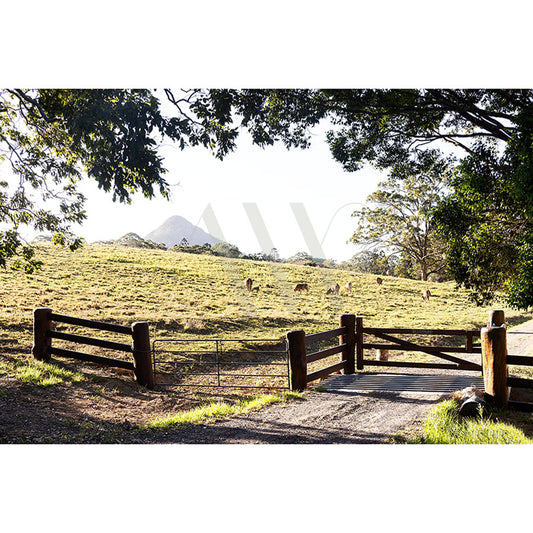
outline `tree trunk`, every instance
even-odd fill
[[[422,262],[421,267],[421,280],[423,281],[427,281],[427,264],[424,262]]]

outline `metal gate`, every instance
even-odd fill
[[[193,339],[157,339],[153,341],[153,355],[154,373],[157,385],[195,387],[259,388],[264,389],[289,389],[290,373],[286,339],[245,339],[195,338]]]

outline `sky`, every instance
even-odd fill
[[[222,161],[218,160],[204,147],[187,148],[183,151],[170,143],[161,148],[168,172],[165,176],[171,186],[171,201],[158,196],[150,201],[136,194],[131,205],[113,203],[110,195],[98,189],[95,183],[85,179],[80,188],[87,196],[87,220],[74,230],[88,241],[116,239],[131,231],[144,237],[173,215],[179,215],[205,230],[213,232],[213,227],[223,233],[214,235],[238,246],[242,253],[269,252],[271,247],[276,247],[281,257],[288,257],[302,250],[315,257],[324,257],[340,261],[350,259],[359,249],[352,243],[347,243],[355,228],[356,223],[352,216],[353,211],[361,207],[385,175],[373,169],[364,169],[355,173],[347,173],[331,157],[324,135],[325,128],[314,130],[311,148],[304,150],[297,149],[287,150],[282,144],[262,149],[252,144],[248,135],[244,131],[239,137],[237,149]],[[264,223],[264,230],[260,231],[258,220]],[[214,226],[211,222],[213,215],[218,224]]]

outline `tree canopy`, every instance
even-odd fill
[[[442,274],[446,265],[443,241],[437,233],[433,218],[433,211],[443,197],[446,183],[450,181],[451,172],[445,160],[439,160],[434,150],[422,153],[417,164],[395,167],[386,181],[380,183],[377,190],[367,198],[367,206],[353,213],[357,220],[357,228],[351,239],[354,243],[366,245],[369,249],[385,251],[407,259],[418,271],[418,278],[425,281],[433,274]]]
[[[159,99],[150,90],[64,90],[60,89],[40,90],[0,89],[0,163],[7,163],[10,171],[0,179],[0,266],[6,266],[9,261],[12,267],[30,272],[39,265],[32,248],[21,239],[20,228],[26,226],[54,234],[54,243],[69,244],[74,250],[82,241],[70,232],[71,223],[80,223],[85,219],[84,198],[77,188],[78,181],[85,176],[96,181],[99,187],[111,194],[116,201],[128,203],[136,191],[151,199],[157,192],[168,198],[169,191],[162,159],[158,152],[160,143],[166,138],[178,143],[181,148],[187,145],[209,145],[209,137],[199,121],[194,121],[177,111],[170,117],[163,116]]]

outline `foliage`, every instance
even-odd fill
[[[257,261],[261,261],[280,262],[281,260],[279,253],[276,248],[272,248],[272,250],[268,253],[261,252],[243,255],[241,256],[243,259],[247,259]]]
[[[395,268],[397,261],[396,256],[392,255],[387,256],[383,250],[378,252],[367,250],[355,255],[346,263],[346,267],[351,268],[359,272],[368,273],[379,275],[395,275]]]
[[[166,246],[163,244],[156,243],[150,240],[144,239],[138,235],[134,233],[128,233],[111,243],[118,246],[125,246],[137,248],[158,249],[166,249]]]
[[[419,277],[425,282],[431,274],[441,273],[446,265],[443,244],[435,229],[432,219],[432,212],[442,197],[445,184],[449,180],[450,170],[447,162],[439,160],[435,152],[426,152],[414,163],[395,168],[386,181],[379,184],[378,189],[367,198],[369,205],[353,213],[359,223],[351,241],[355,243],[386,250],[390,253],[400,253],[403,258],[411,260],[412,265],[419,270]]]
[[[485,415],[478,418],[462,418],[458,416],[458,402],[450,399],[435,405],[430,411],[425,422],[422,435],[412,442],[418,444],[532,444],[533,440],[526,437],[522,431],[514,426],[498,420],[492,415]]]
[[[205,243],[204,245],[195,245],[181,244],[172,248],[175,251],[187,253],[196,254],[216,255],[209,243]]]
[[[237,258],[241,256],[241,253],[237,246],[231,244],[226,242],[217,242],[211,246],[211,249],[214,254],[219,256],[231,258]]]
[[[19,227],[27,226],[56,235],[53,241],[59,244],[68,244],[72,250],[82,245],[82,241],[70,232],[70,225],[85,220],[84,198],[77,188],[78,181],[85,175],[97,182],[99,187],[112,194],[114,200],[127,203],[131,201],[131,196],[138,191],[148,198],[153,198],[157,189],[163,197],[168,197],[168,185],[164,178],[165,170],[158,152],[158,143],[166,137],[177,142],[184,148],[187,138],[193,145],[201,142],[188,119],[183,116],[164,118],[159,110],[159,100],[149,90],[14,90],[0,90],[0,163],[5,162],[10,166],[8,177],[0,182],[0,227],[6,227],[0,231],[0,266],[7,266],[31,272],[41,264],[34,258],[31,246],[24,243],[19,234]]]

